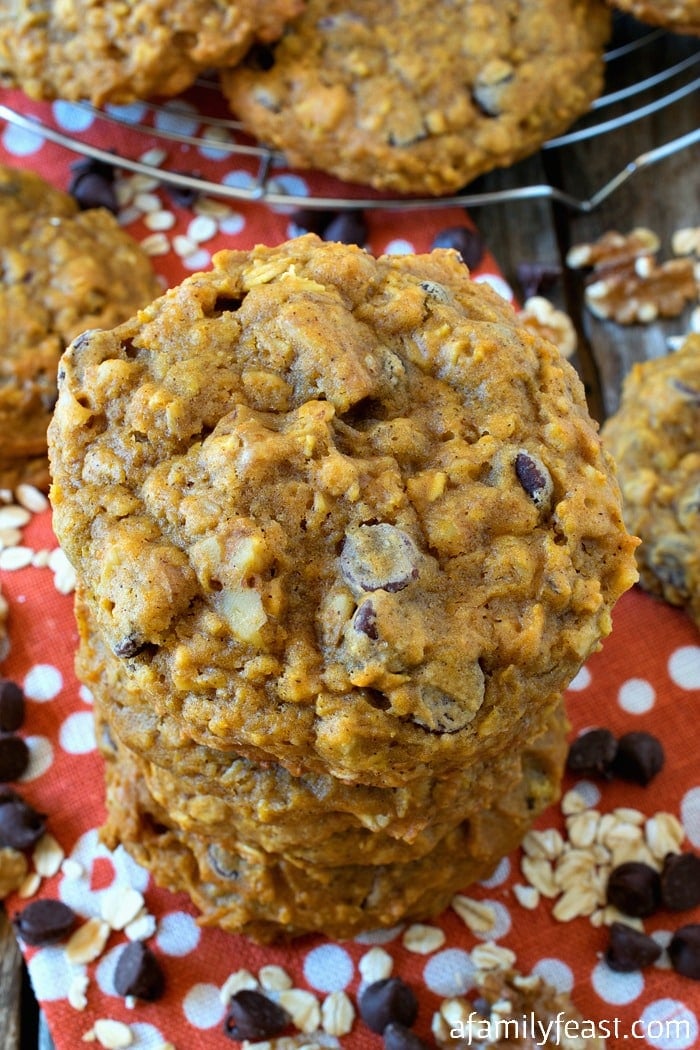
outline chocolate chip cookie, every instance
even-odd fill
[[[35,98],[52,99],[90,100],[93,104],[122,103],[155,95],[172,96],[190,86],[201,71],[236,63],[255,42],[270,42],[279,36],[287,19],[300,12],[303,0],[250,0],[246,4],[233,0],[171,0],[166,5],[160,0],[61,0],[9,0],[0,6],[0,75]]]
[[[654,25],[658,25],[679,33],[700,34],[700,3],[696,0],[609,0],[612,6],[634,16],[641,21]]]
[[[134,311],[154,298],[161,290],[147,256],[119,227],[112,215],[103,210],[80,212],[71,197],[50,186],[32,172],[0,168],[0,337],[4,351],[0,359],[0,485],[11,488],[24,481],[48,488],[46,431],[57,395],[56,376],[59,358],[70,341],[86,328],[110,327],[132,315]]]
[[[610,628],[611,605],[635,579],[633,541],[622,525],[619,492],[575,373],[554,347],[519,324],[510,305],[482,284],[473,282],[456,252],[381,257],[309,235],[275,247],[217,254],[212,271],[193,276],[113,331],[89,332],[76,339],[61,361],[59,398],[51,427],[54,527],[78,574],[96,631],[124,665],[129,687],[198,743],[260,762],[275,761],[295,775],[319,773],[367,785],[399,788],[428,774],[439,778],[518,745]]]
[[[627,524],[643,541],[637,552],[641,583],[647,590],[674,605],[684,607],[700,627],[700,335],[689,335],[680,351],[661,358],[635,365],[625,382],[620,407],[604,428],[604,441],[617,462]]]
[[[395,0],[391,4],[374,0],[308,0],[305,11],[290,24],[276,46],[252,49],[245,61],[223,75],[221,85],[235,115],[262,141],[283,151],[291,165],[329,172],[341,178],[397,193],[438,195],[456,191],[482,173],[509,164],[530,153],[585,112],[603,87],[603,49],[609,32],[611,14],[602,0],[496,0],[426,5],[418,0]]]

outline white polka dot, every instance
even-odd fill
[[[484,899],[482,903],[488,906],[492,911],[494,915],[494,921],[488,932],[483,934],[478,932],[475,934],[479,939],[489,941],[494,940],[498,940],[506,935],[511,930],[511,917],[508,908],[500,902],[495,900],[488,900]]]
[[[54,699],[63,687],[63,678],[60,671],[54,666],[49,664],[37,664],[27,673],[23,685],[25,695],[30,699],[37,702],[43,702]]]
[[[353,962],[347,951],[338,945],[332,944],[324,944],[309,951],[304,961],[304,974],[309,984],[320,991],[325,992],[341,991],[345,989],[352,979],[354,970]]]
[[[78,914],[88,917],[100,915],[102,903],[105,896],[113,891],[114,886],[127,886],[144,893],[151,878],[148,872],[134,861],[121,845],[111,853],[99,840],[98,829],[92,828],[79,838],[70,854],[71,859],[77,862],[86,874],[80,878],[62,878],[59,884],[59,894],[62,901],[72,907]],[[113,878],[102,890],[91,890],[90,885],[91,874],[94,862],[99,858],[112,864]]]
[[[698,1028],[697,1016],[682,1002],[667,998],[651,1002],[642,1012],[637,1029],[643,1032],[647,1043],[658,1050],[686,1050],[691,1047],[697,1046]]]
[[[41,135],[12,124],[7,124],[1,136],[3,146],[7,152],[15,156],[27,156],[36,153],[43,147],[45,140]]]
[[[193,136],[197,133],[200,123],[199,115],[194,105],[179,99],[166,104],[156,112],[154,122],[156,127],[161,130],[177,134]]]
[[[307,182],[301,177],[295,174],[285,173],[270,178],[268,182],[268,188],[273,192],[286,195],[302,197],[309,197],[309,190]],[[274,206],[272,210],[280,214],[288,213],[292,205],[279,204]]]
[[[132,124],[136,124],[142,122],[145,117],[147,112],[147,108],[145,104],[138,102],[122,105],[109,104],[105,107],[108,113],[120,120]]]
[[[388,255],[408,255],[414,253],[415,249],[412,243],[404,239],[392,239],[385,245],[384,253]]]
[[[474,965],[467,951],[459,949],[447,949],[437,953],[428,960],[424,968],[424,980],[429,989],[436,994],[446,997],[451,997],[463,994],[473,986]]]
[[[569,966],[560,959],[552,957],[540,959],[533,968],[533,971],[549,984],[553,986],[557,991],[567,993],[572,990],[574,983],[574,976],[572,971]]]
[[[255,178],[249,171],[238,169],[225,173],[221,180],[223,184],[230,186],[233,188],[245,190],[252,190],[256,182]]]
[[[121,944],[106,952],[101,956],[95,970],[95,978],[99,987],[103,993],[113,996],[116,994],[114,986],[114,974],[119,958],[127,944]]]
[[[31,736],[24,739],[29,748],[29,765],[20,779],[21,782],[31,782],[45,773],[52,765],[54,758],[54,751],[52,743],[48,738],[41,736]]]
[[[129,1026],[131,1030],[134,1040],[131,1046],[131,1050],[161,1050],[165,1043],[165,1038],[162,1032],[154,1026],[141,1022],[130,1022]]]
[[[499,275],[487,273],[474,277],[475,283],[483,283],[487,284],[499,295],[510,302],[514,298],[512,290],[506,281]]]
[[[622,684],[618,692],[618,704],[624,711],[634,714],[642,714],[647,712],[655,705],[656,693],[651,683],[644,679],[636,678],[631,678]]]
[[[41,1000],[54,1001],[66,998],[70,986],[76,972],[84,971],[84,967],[77,971],[75,967],[67,961],[63,946],[40,948],[27,963],[29,973],[36,996]]]
[[[224,160],[230,156],[232,150],[226,146],[233,143],[233,138],[228,130],[219,126],[205,129],[202,137],[207,140],[208,145],[198,147],[198,153],[207,159],[214,160]]]
[[[695,847],[700,847],[700,787],[694,787],[685,793],[681,801],[680,808],[680,812],[681,820],[689,840]]]
[[[224,1017],[225,1009],[219,996],[219,988],[213,984],[200,983],[195,985],[184,995],[182,1003],[184,1013],[188,1021],[195,1027],[201,1029],[209,1029],[219,1024]]]
[[[87,107],[64,101],[55,101],[52,106],[53,115],[57,123],[65,130],[76,132],[82,132],[90,128],[94,121],[94,113]]]
[[[587,688],[591,683],[592,677],[590,672],[586,666],[582,666],[567,688],[571,691],[581,691]]]
[[[211,256],[208,251],[201,249],[187,256],[182,259],[183,266],[189,271],[194,272],[209,268],[211,261]]]
[[[397,938],[402,932],[404,928],[402,924],[391,928],[383,928],[359,934],[354,939],[356,943],[368,945],[380,945],[388,943]]]
[[[95,750],[96,746],[94,727],[94,720],[91,712],[77,712],[67,717],[61,726],[59,733],[59,742],[62,749],[71,754],[85,754]]]
[[[591,808],[597,805],[601,798],[601,792],[598,786],[593,782],[585,780],[581,780],[576,783],[576,791],[583,799],[587,807]]]
[[[650,934],[651,938],[662,948],[662,955],[654,962],[654,966],[658,969],[671,969],[671,963],[666,950],[672,938],[673,934],[671,930],[658,929]]]
[[[240,234],[246,228],[246,222],[244,217],[240,213],[234,212],[220,221],[219,226],[221,232],[227,235],[232,236]]]
[[[156,940],[161,950],[166,954],[179,957],[187,955],[196,949],[201,937],[201,931],[192,916],[183,912],[172,912],[163,916],[159,922]]]
[[[700,646],[685,646],[677,649],[671,654],[668,663],[668,671],[672,681],[680,687],[687,690],[700,689]]]
[[[92,692],[84,685],[79,686],[78,694],[79,698],[85,703],[89,705],[93,704],[94,700]]]
[[[622,973],[611,970],[604,962],[600,962],[593,970],[591,976],[593,987],[601,999],[607,1003],[618,1005],[622,1005],[630,1003],[637,999],[644,989],[644,979],[641,973],[637,972],[629,973]]]
[[[511,869],[510,861],[508,857],[503,857],[490,877],[481,881],[480,885],[486,888],[490,888],[501,885],[508,879]]]

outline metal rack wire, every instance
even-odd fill
[[[125,126],[152,144],[154,139],[200,148],[212,148],[211,130],[217,130],[231,141],[217,141],[215,146],[231,158],[250,160],[257,166],[248,185],[226,185],[106,150],[84,138],[67,134],[45,120],[22,113],[0,101],[0,118],[78,154],[185,189],[229,200],[263,202],[269,205],[339,210],[368,208],[410,209],[459,205],[469,208],[538,198],[560,202],[580,214],[591,212],[636,173],[700,142],[700,127],[673,138],[636,157],[629,159],[613,177],[582,200],[547,182],[496,191],[475,192],[469,187],[457,194],[438,198],[386,197],[358,187],[346,187],[349,196],[304,196],[288,192],[278,174],[286,166],[283,155],[248,139],[240,123],[221,113],[221,101],[216,82],[204,79],[197,82],[198,99],[209,94],[213,104],[202,118],[201,130],[195,134],[178,131],[157,120],[169,110],[155,102],[143,102],[144,119],[136,122],[123,116],[123,107],[109,106],[100,111],[81,103],[98,121]],[[578,121],[569,132],[547,141],[542,148],[546,153],[614,133],[625,126],[671,109],[675,103],[700,91],[700,39],[689,41],[687,56],[663,62],[648,77],[625,84],[625,60],[636,51],[648,55],[660,53],[667,34],[662,30],[641,27],[626,16],[618,16],[615,26],[614,44],[606,52],[606,88],[585,117]]]

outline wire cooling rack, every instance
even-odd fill
[[[202,116],[200,126],[194,135],[177,129],[172,108],[153,102],[139,103],[142,119],[134,120],[127,107],[109,106],[97,111],[85,103],[76,104],[92,113],[96,124],[123,125],[152,146],[154,139],[209,150],[213,144],[232,161],[242,160],[255,168],[244,185],[229,185],[153,164],[92,144],[88,135],[69,135],[35,113],[28,115],[3,103],[0,93],[0,118],[80,155],[157,179],[163,183],[216,197],[241,201],[261,201],[270,205],[340,210],[366,208],[408,209],[460,205],[468,208],[537,198],[557,201],[580,213],[589,213],[638,172],[700,142],[700,126],[626,161],[615,175],[582,200],[547,182],[495,191],[475,192],[471,186],[455,195],[436,198],[365,196],[367,189],[338,183],[339,195],[326,196],[294,194],[279,173],[287,166],[283,155],[249,139],[240,123],[228,117],[215,80],[200,79],[194,89]],[[671,125],[673,105],[700,91],[700,39],[682,37],[683,48],[667,46],[681,40],[662,30],[642,26],[628,16],[618,15],[614,23],[613,41],[606,54],[606,80],[604,92],[570,131],[543,144],[543,152],[566,149],[580,143],[613,135],[626,125],[652,118],[656,114],[669,114],[664,125]],[[651,72],[637,80],[640,63]]]

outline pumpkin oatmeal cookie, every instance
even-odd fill
[[[627,525],[643,540],[637,552],[641,584],[644,588],[674,605],[684,607],[700,627],[700,412],[700,334],[688,336],[680,350],[665,357],[635,365],[625,382],[620,407],[604,426],[604,440],[617,463]]]
[[[0,486],[11,488],[24,481],[45,488],[49,487],[46,432],[56,398],[56,375],[59,358],[70,341],[86,328],[111,327],[127,318],[161,291],[148,258],[118,225],[112,215],[102,209],[80,212],[72,197],[50,186],[32,172],[0,168],[0,339],[3,349],[0,359]]]
[[[284,152],[291,165],[322,170],[344,179],[397,193],[438,195],[456,191],[482,173],[509,164],[530,153],[585,112],[602,89],[603,52],[610,28],[610,13],[603,0],[494,0],[426,5],[418,0],[309,0],[303,13],[290,23],[280,41],[269,48],[253,49],[242,63],[222,76],[222,88],[234,113],[258,139]]]
[[[517,745],[610,629],[611,605],[635,579],[633,541],[622,524],[618,489],[574,371],[553,346],[519,325],[511,306],[482,284],[474,283],[455,252],[373,258],[363,250],[306,236],[276,247],[217,254],[212,271],[195,275],[113,331],[84,333],[64,355],[52,435],[54,529],[76,569],[96,631],[123,665],[131,689],[198,743],[260,762],[275,761],[294,774],[320,773],[367,785],[396,788],[428,775],[442,777]]]
[[[700,0],[608,0],[613,7],[632,15],[641,21],[654,25],[658,25],[679,33],[700,34]]]
[[[122,103],[155,95],[174,96],[189,87],[203,70],[235,64],[255,42],[271,42],[279,36],[287,19],[300,12],[303,0],[213,0],[132,0],[128,3],[115,0],[8,0],[0,6],[0,75],[35,98],[50,99],[90,100],[93,104]]]

